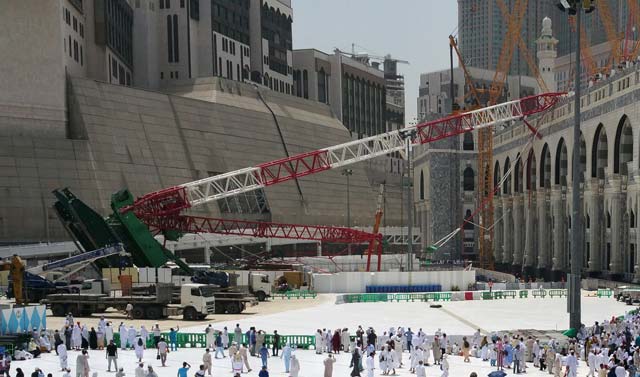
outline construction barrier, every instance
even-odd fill
[[[609,298],[613,296],[613,291],[614,290],[606,288],[608,289],[598,289],[597,292],[597,297],[600,298],[605,297]]]
[[[546,298],[547,296],[551,298],[561,298],[567,296],[567,289],[533,289],[531,290],[507,290],[452,292],[407,293],[394,293],[380,294],[373,293],[361,294],[349,294],[341,295],[338,302],[350,303],[369,302],[429,302],[450,301],[473,300],[491,300],[511,298]],[[597,293],[597,297],[613,297],[613,291],[609,289],[599,289]]]
[[[178,332],[176,338],[176,344],[178,348],[207,348],[206,339],[206,335],[204,331],[201,333],[184,333]],[[281,335],[280,340],[281,347],[288,344],[300,349],[307,349],[315,347],[315,336],[311,335]],[[273,343],[273,334],[265,334],[265,338],[264,343],[270,348]],[[146,343],[146,348],[155,348],[155,342],[152,333]],[[114,343],[121,349],[120,335],[117,331],[114,335]],[[241,341],[236,343],[248,345],[248,340],[247,335],[243,333]],[[161,336],[167,343],[170,343],[169,333],[162,333]],[[229,342],[236,342],[234,333],[228,333],[229,338]],[[1,345],[8,349],[12,350],[13,345]]]
[[[291,291],[272,293],[271,297],[276,298],[289,299],[293,298],[298,299],[315,298],[317,297],[317,293],[313,291],[303,290],[291,290]]]

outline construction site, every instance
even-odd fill
[[[0,297],[0,355],[26,351],[31,341],[77,323],[112,322],[135,326],[160,324],[163,338],[180,329],[177,356],[199,365],[190,348],[210,348],[205,326],[231,333],[235,326],[261,329],[269,350],[291,344],[302,361],[303,376],[320,376],[317,328],[335,329],[358,349],[357,327],[384,329],[394,325],[425,332],[431,343],[445,331],[458,346],[471,337],[509,333],[567,345],[585,323],[635,315],[631,306],[640,301],[640,232],[636,231],[640,191],[640,143],[638,137],[640,86],[640,3],[636,0],[590,2],[458,1],[459,18],[470,18],[489,12],[500,15],[503,30],[490,68],[475,61],[463,20],[448,37],[449,68],[421,75],[416,122],[405,120],[405,60],[392,56],[335,49],[331,55],[315,49],[291,50],[291,1],[279,0],[246,1],[246,6],[192,0],[169,12],[169,2],[142,1],[110,0],[91,2],[60,0],[39,9],[31,0],[6,10],[6,22],[13,25],[30,12],[63,14],[63,19],[41,24],[50,41],[0,40],[0,51],[19,54],[23,45],[41,46],[43,55],[60,54],[59,29],[82,30],[80,56],[63,34],[63,64],[53,63],[56,75],[45,79],[37,63],[22,63],[23,75],[5,75],[18,66],[4,66],[0,80],[9,90],[0,94]],[[221,5],[261,26],[262,35],[254,36],[253,26],[228,34],[215,28]],[[496,369],[481,361],[479,341],[472,364],[451,360],[458,376]],[[124,21],[125,49],[100,33],[112,16]],[[18,364],[30,371],[37,365],[60,371],[50,348]],[[170,32],[154,38],[144,35],[166,12]],[[138,333],[146,360],[154,359],[158,340]],[[149,53],[161,41],[167,46],[170,66],[165,66]],[[565,42],[556,30],[579,37],[563,57],[558,52]],[[345,376],[352,368],[346,355],[337,360],[334,373]],[[271,360],[271,373],[289,373],[289,366]],[[125,355],[122,360],[133,373],[134,355]],[[215,373],[228,373],[228,365],[215,365]],[[127,347],[121,331],[115,339],[118,346]],[[556,25],[558,6],[566,26]],[[410,336],[404,339],[406,351],[413,352]],[[178,22],[188,24],[183,41]],[[222,58],[227,62],[227,75],[222,74]],[[343,340],[335,353],[348,350]],[[237,345],[252,341],[248,333]],[[426,375],[442,374],[430,368]]]

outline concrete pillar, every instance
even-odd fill
[[[566,267],[565,262],[565,240],[566,230],[564,226],[565,222],[565,213],[564,202],[562,199],[562,194],[560,186],[557,186],[552,189],[551,198],[551,202],[553,218],[553,227],[552,231],[553,243],[553,248],[552,271],[556,271],[557,273],[564,272]]]
[[[503,259],[502,257],[503,253],[503,231],[504,219],[501,219],[503,213],[502,206],[502,202],[500,197],[494,197],[494,220],[496,223],[493,229],[493,250],[494,260],[496,264],[501,264]],[[493,224],[484,224],[488,227]]]
[[[512,199],[510,195],[506,195],[502,197],[503,205],[503,242],[504,246],[503,253],[503,263],[509,267],[513,262],[513,220]]]
[[[527,275],[533,274],[536,261],[537,251],[535,247],[535,240],[538,236],[535,232],[535,212],[537,211],[536,192],[532,192],[524,195],[527,195],[524,206],[525,220],[525,227],[524,258],[523,269]]]
[[[619,274],[623,273],[623,249],[622,247],[623,241],[621,237],[623,232],[622,225],[622,217],[624,213],[624,208],[625,204],[623,200],[623,196],[620,185],[620,177],[609,179],[612,189],[608,196],[611,210],[611,259],[609,262],[609,270],[611,274]]]
[[[551,247],[550,238],[549,207],[547,199],[548,193],[547,189],[542,189],[538,194],[537,206],[538,214],[538,253],[537,266],[540,273],[545,273],[549,271],[551,267],[550,262],[550,253]]]
[[[602,207],[603,207],[602,197],[599,193],[599,186],[598,179],[593,178],[588,181],[586,190],[585,191],[585,199],[589,204],[589,208],[588,212],[590,224],[589,229],[589,250],[588,271],[591,276],[599,276],[603,268],[602,263],[602,256],[603,244],[600,236],[603,223]]]
[[[521,272],[523,263],[524,235],[525,230],[523,222],[523,194],[520,193],[515,195],[513,199],[513,219],[514,229],[513,233],[514,237],[513,252],[513,268],[514,272]]]

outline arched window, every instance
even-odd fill
[[[464,134],[463,139],[463,150],[468,151],[473,151],[474,149],[474,141],[472,132],[468,132]]]
[[[609,211],[607,211],[606,220],[607,224],[607,228],[611,228],[611,215]]]
[[[633,210],[630,211],[629,224],[630,222],[629,227],[632,228],[636,228],[635,214]]]
[[[420,175],[419,190],[419,196],[420,200],[424,200],[425,196],[425,186],[424,177],[424,173],[421,169]]]
[[[470,222],[473,221],[472,216],[471,210],[467,210],[465,214],[465,220],[467,220],[469,221],[465,221],[464,226],[463,224],[463,229],[468,230],[472,230],[474,229],[474,225]]]
[[[474,191],[475,187],[474,186],[474,172],[472,168],[471,167],[467,167],[464,171],[463,176],[463,190],[466,191]]]

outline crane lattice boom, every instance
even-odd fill
[[[219,227],[211,222],[218,222],[227,220],[199,218],[181,215],[181,212],[189,208],[320,172],[341,167],[403,150],[405,137],[413,137],[412,144],[424,144],[475,130],[526,117],[549,109],[558,102],[563,93],[546,93],[500,104],[416,125],[370,137],[325,148],[210,177],[148,194],[137,199],[132,206],[123,208],[122,212],[133,211],[135,215],[149,226],[158,230],[177,230],[193,232],[208,232]]]

